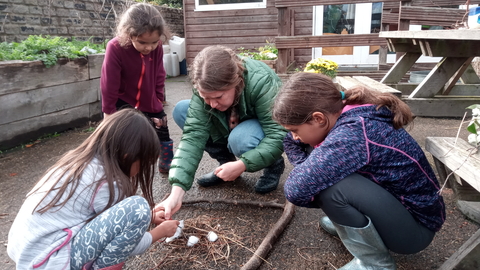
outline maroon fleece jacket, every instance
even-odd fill
[[[116,37],[108,42],[101,73],[100,85],[102,96],[102,112],[109,114],[114,113],[116,109],[115,105],[118,99],[120,99],[143,112],[156,113],[163,111],[164,89],[166,73],[163,64],[163,49],[161,44],[153,51],[147,55],[143,55],[139,52],[131,45],[125,47],[121,47]]]

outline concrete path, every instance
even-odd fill
[[[90,134],[86,131],[79,129],[39,143],[32,147],[0,155],[0,270],[16,269],[13,263],[8,257],[6,251],[8,232],[14,218],[24,199],[25,194],[29,191],[40,176],[60,155],[77,146]],[[338,268],[352,258],[338,240],[326,234],[318,228],[318,218],[324,214],[321,210],[298,208],[292,221],[275,245],[261,269],[333,269]],[[480,227],[476,224],[468,221],[457,210],[451,194],[447,192],[446,197],[448,209],[447,222],[430,247],[418,254],[408,256],[394,255],[400,269],[437,269],[467,239]],[[199,188],[195,183],[184,199],[206,198],[211,199],[227,198],[233,200],[276,201],[281,203],[285,201],[282,188],[285,180],[292,167],[287,161],[287,167],[278,189],[270,194],[263,195],[255,194],[254,185],[261,173],[244,173],[241,178],[233,183],[211,188]],[[281,213],[271,214],[269,210],[251,208],[241,209],[230,206],[225,206],[215,213],[241,230],[241,227],[249,226],[254,227],[252,223],[261,223],[265,229],[257,234],[253,228],[250,233],[255,235],[253,242],[257,243],[261,241],[268,231],[269,226],[275,222]],[[459,119],[416,118],[413,128],[409,131],[423,148],[426,136],[456,136],[460,121]],[[169,128],[176,148],[181,138],[181,130],[174,124],[171,114],[174,104],[191,96],[191,85],[185,76],[167,79],[166,87],[168,104],[165,108],[169,118]],[[151,257],[160,256],[162,251],[151,250],[147,255],[138,257],[128,263],[126,269],[150,269],[155,267]],[[170,187],[164,175],[156,175],[155,192],[156,200],[160,201],[170,191]],[[215,211],[214,207],[193,208],[185,207],[177,214],[177,218],[189,218]],[[212,171],[218,164],[205,154],[196,173],[197,176]],[[236,269],[250,257],[251,253],[247,252],[244,256],[231,263],[230,269]],[[161,269],[187,269],[176,265],[172,265]],[[461,136],[465,139],[467,133],[462,129]],[[213,266],[210,269],[224,269]],[[246,221],[249,217],[254,220]]]

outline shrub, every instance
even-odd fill
[[[475,104],[465,108],[467,109],[471,109],[472,111],[472,118],[470,122],[467,127],[467,130],[471,133],[468,137],[468,142],[476,147],[480,146],[480,104]]]
[[[259,47],[256,51],[251,51],[242,47],[241,47],[237,50],[240,51],[239,55],[248,57],[257,60],[273,60],[277,59],[278,55],[278,50],[275,46],[274,44],[269,43],[263,47]]]
[[[105,44],[95,44],[88,41],[80,41],[73,38],[70,40],[66,39],[68,38],[33,35],[19,43],[14,42],[10,43],[4,42],[0,43],[0,61],[13,60],[33,61],[38,60],[42,61],[46,67],[50,67],[56,64],[58,58],[64,58],[73,59],[85,56],[89,54],[105,52]]]

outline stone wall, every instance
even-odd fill
[[[19,42],[25,39],[30,35],[46,35],[68,37],[74,37],[78,39],[85,40],[91,37],[93,42],[99,43],[107,39],[111,39],[113,35],[117,16],[121,14],[124,9],[135,2],[110,0],[0,0],[0,42]],[[159,6],[158,8],[164,17],[172,33],[180,37],[184,37],[184,29],[183,10]]]

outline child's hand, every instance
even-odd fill
[[[162,238],[169,237],[173,236],[175,233],[180,223],[178,220],[166,220],[156,227],[149,232],[152,236],[152,243],[156,242],[157,241]]]
[[[159,211],[155,211],[154,214],[153,223],[157,225],[158,225],[165,221],[165,211],[163,210],[157,210]]]
[[[180,224],[178,220],[169,220],[163,222],[159,225],[156,227],[159,227],[159,230],[162,230],[164,234],[164,237],[170,237],[174,235],[179,225]]]

